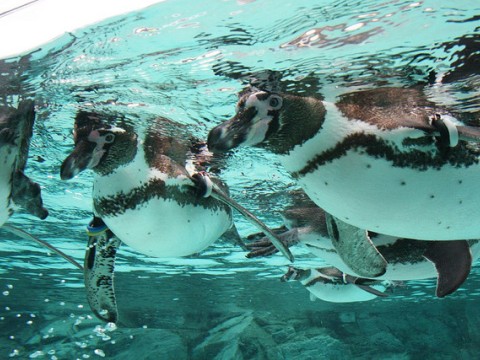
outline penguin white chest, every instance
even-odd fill
[[[194,194],[189,192],[181,185],[189,183],[188,179],[182,176],[173,178],[155,169],[151,169],[137,161],[107,176],[96,176],[94,184],[94,195],[95,211],[121,240],[136,250],[150,256],[163,257],[185,256],[201,251],[220,237],[231,225],[231,216],[224,206],[216,203],[211,199],[197,199]]]
[[[405,141],[415,140],[425,135],[422,131],[408,128],[399,128],[391,130],[381,130],[372,125],[346,119],[332,110],[318,134],[314,138],[295,148],[281,159],[286,168],[296,177],[305,191],[316,204],[341,220],[357,227],[393,236],[429,240],[473,239],[480,237],[480,223],[471,220],[480,217],[480,193],[477,186],[480,180],[480,158],[474,151],[464,150],[453,149],[458,152],[446,162],[434,144],[408,146]]]
[[[480,216],[480,192],[475,190],[475,184],[480,181],[480,170],[477,166],[461,169],[446,165],[440,170],[435,169],[420,171],[410,168],[395,168],[386,160],[371,158],[357,152],[349,152],[346,156],[324,165],[303,177],[300,181],[307,194],[320,206],[340,219],[355,226],[388,235],[428,240],[474,239],[480,237],[480,225],[471,220]]]
[[[230,226],[231,220],[226,212],[218,211],[209,211],[198,205],[188,204],[183,205],[173,200],[153,199],[134,209],[129,209],[120,215],[104,217],[105,222],[121,240],[136,250],[150,256],[161,257],[172,257],[189,255],[201,251],[210,245],[224,233]]]

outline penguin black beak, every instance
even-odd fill
[[[81,141],[76,144],[75,148],[71,154],[64,160],[61,166],[60,174],[61,180],[67,180],[71,179],[79,173],[88,168],[91,162],[92,162],[93,154],[96,144],[88,141]]]
[[[233,143],[233,139],[231,139],[226,130],[226,122],[217,126],[210,131],[208,136],[207,143],[208,148],[210,151],[219,153],[226,152],[235,147]]]

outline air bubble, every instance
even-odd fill
[[[43,352],[39,350],[40,351],[33,352],[35,353],[30,354],[29,358],[33,358],[32,359],[45,355],[44,354]]]
[[[14,357],[19,355],[20,354],[18,350],[16,349],[14,349],[9,355],[9,357]]]
[[[105,354],[103,350],[99,349],[95,349],[94,352],[97,355],[103,357],[105,357]]]
[[[107,323],[107,324],[105,328],[105,330],[111,332],[117,329],[117,327],[115,323],[111,322]]]

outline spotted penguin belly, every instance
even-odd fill
[[[199,206],[189,205],[180,205],[174,201],[151,200],[137,209],[127,210],[121,215],[103,217],[104,221],[115,234],[125,243],[134,249],[149,256],[160,257],[173,257],[189,255],[203,250],[219,238],[231,226],[231,220],[228,213],[224,211],[210,211]]]
[[[181,184],[187,183],[187,179],[183,177],[177,178],[170,178],[165,174],[151,170],[146,170],[134,162],[129,166],[107,176],[96,176],[94,182],[93,200],[96,214],[101,217],[114,234],[126,244],[138,251],[147,255],[157,257],[173,257],[190,255],[206,248],[219,238],[232,224],[231,214],[228,208],[212,199],[200,199],[183,189]]]
[[[440,171],[435,169],[420,171],[414,169],[393,167],[389,162],[349,151],[346,156],[324,165],[303,177],[300,181],[306,193],[321,207],[343,221],[355,226],[388,235],[427,240],[441,240],[472,239],[480,237],[480,223],[476,221],[480,215],[480,192],[476,190],[480,179],[480,169],[477,165],[464,168],[456,168],[446,164]]]

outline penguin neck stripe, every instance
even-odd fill
[[[456,147],[451,149],[448,155],[434,149],[430,152],[427,152],[414,149],[407,151],[401,151],[398,147],[379,138],[372,134],[356,133],[348,136],[334,147],[319,154],[309,161],[304,168],[291,174],[295,178],[299,178],[316,171],[319,167],[345,156],[349,150],[358,151],[359,148],[365,149],[365,153],[369,156],[378,159],[382,158],[392,163],[392,166],[403,168],[409,167],[421,171],[425,171],[429,169],[439,169],[443,166],[449,164],[456,167],[468,167],[478,163],[478,154],[471,150],[460,144]]]
[[[229,211],[227,206],[217,202],[212,198],[197,198],[190,189],[186,189],[179,186],[167,186],[163,180],[158,179],[154,179],[144,185],[131,190],[129,193],[119,193],[116,195],[98,198],[94,198],[94,207],[96,211],[101,217],[107,216],[116,216],[124,213],[128,210],[134,210],[141,207],[145,203],[152,199],[157,198],[173,201],[179,203],[182,207],[187,205],[200,206],[213,211],[223,210],[224,211]]]

